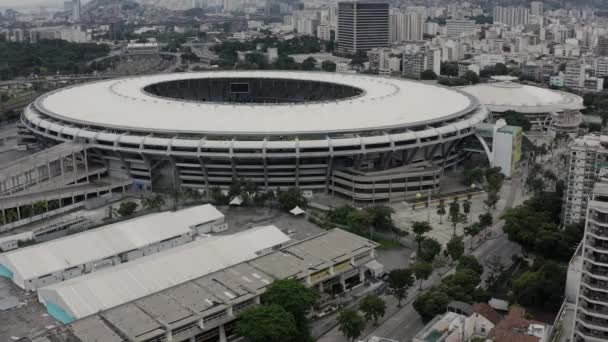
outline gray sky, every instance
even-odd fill
[[[9,7],[17,8],[36,7],[40,6],[57,7],[63,7],[63,0],[0,0],[0,8],[11,8]],[[82,3],[89,2],[86,0]]]

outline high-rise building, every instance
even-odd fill
[[[495,6],[493,12],[493,21],[495,25],[499,23],[513,27],[520,25],[526,25],[529,21],[530,9],[522,7],[507,7]]]
[[[564,215],[563,219],[565,224],[576,224],[584,221],[587,210],[587,202],[602,167],[608,166],[608,136],[601,137],[596,135],[587,135],[574,141],[570,147],[570,155],[568,175],[565,199],[564,204]]]
[[[72,21],[76,23],[81,21],[81,1],[79,0],[72,0]]]
[[[608,56],[608,35],[600,35],[602,36],[598,36],[597,50],[597,54],[600,56]]]
[[[534,15],[539,16],[543,15],[544,11],[544,6],[543,2],[537,1],[532,1],[531,4],[531,14]]]
[[[421,73],[426,70],[426,54],[423,52],[416,52],[418,53],[404,54],[403,57],[403,65],[402,69],[403,76],[408,78],[415,79],[421,79]]]
[[[600,77],[604,77],[602,78],[608,77],[608,57],[602,57],[604,56],[596,58],[595,63],[595,76]]]
[[[64,11],[67,12],[71,13],[72,9],[72,1],[70,0],[66,1],[64,1],[63,8]]]
[[[474,20],[460,19],[447,19],[446,22],[446,26],[447,36],[450,38],[457,38],[464,34],[470,34],[476,32],[476,25]]]
[[[434,71],[436,75],[440,75],[441,55],[441,50],[437,49],[427,48],[421,51],[413,53],[407,53],[403,55],[402,73],[404,77],[415,79],[420,79],[423,71],[428,70]]]
[[[564,82],[564,86],[568,88],[575,89],[580,89],[584,88],[586,74],[585,73],[585,67],[582,63],[578,62],[568,62],[566,66]]]
[[[331,29],[329,25],[320,25],[318,26],[317,27],[317,38],[318,38],[323,41],[327,41],[331,40]]]
[[[608,336],[606,316],[608,311],[608,181],[598,181],[594,186],[590,196],[586,216],[585,229],[581,247],[582,264],[576,298],[576,307],[571,341],[577,342],[594,341],[608,341]]]
[[[368,50],[377,47],[387,47],[389,44],[389,4],[385,2],[371,1],[363,0],[361,1],[344,1],[338,3],[338,41],[337,51],[344,53],[354,53],[359,50]]]
[[[420,13],[414,12],[395,12],[390,14],[390,42],[415,41],[419,41],[423,40],[424,28],[424,18]]]

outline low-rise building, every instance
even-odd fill
[[[0,275],[10,278],[16,285],[26,290],[33,291],[39,288],[98,271],[105,268],[127,262],[181,245],[192,241],[196,234],[225,230],[224,216],[211,205],[202,205],[179,211],[158,213],[113,224],[99,228],[0,254]]]
[[[219,260],[213,258],[206,260],[200,276],[185,282],[177,283],[135,300],[95,313],[64,326],[52,329],[38,336],[30,337],[30,341],[40,342],[51,337],[55,342],[124,341],[158,341],[162,340],[183,341],[227,341],[226,336],[235,333],[234,321],[242,312],[260,303],[260,297],[275,279],[294,279],[310,287],[317,287],[320,292],[329,291],[337,293],[361,284],[366,278],[379,275],[374,251],[378,244],[340,229],[334,229],[313,237],[297,242],[265,255],[258,256],[229,266],[214,267],[208,271],[207,266],[216,265]],[[107,289],[100,294],[89,292],[79,305],[86,307],[99,302],[92,300],[93,296],[106,296],[111,299],[115,294]],[[151,282],[140,285],[152,286],[154,275],[147,275]],[[123,279],[123,283],[130,288],[134,285]],[[155,275],[161,275],[160,268],[156,267]],[[217,250],[227,255],[230,251]],[[127,293],[120,290],[120,295]]]

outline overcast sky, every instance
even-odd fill
[[[17,8],[35,7],[39,6],[58,7],[63,7],[63,0],[0,0],[0,8],[8,8],[12,7]],[[88,0],[84,0],[82,3],[88,2]]]

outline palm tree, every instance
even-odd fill
[[[470,202],[470,197],[467,197],[467,199],[463,201],[462,205],[463,211],[466,216],[466,220],[470,220],[471,205],[472,205],[471,200]]]
[[[5,214],[6,223],[10,223],[15,221],[19,218],[15,209],[10,209],[6,211]]]
[[[440,224],[442,224],[442,218],[446,213],[446,208],[444,199],[440,199],[439,203],[437,207],[437,214],[439,215],[440,219]]]

